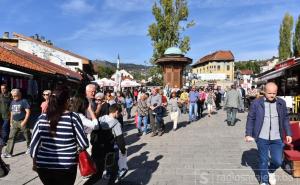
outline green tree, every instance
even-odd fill
[[[293,51],[295,57],[300,57],[300,14],[299,16],[295,27],[295,31],[293,39],[293,49],[294,53]]]
[[[152,63],[158,58],[162,56],[165,50],[170,47],[179,47],[185,54],[190,48],[190,38],[187,36],[182,37],[182,32],[186,29],[194,25],[194,21],[189,22],[185,24],[181,22],[187,22],[189,11],[187,5],[187,0],[159,0],[159,5],[156,1],[152,8],[152,14],[154,15],[156,22],[151,24],[148,29],[148,34],[151,38],[152,43],[153,47],[153,52]]]
[[[280,27],[280,41],[278,51],[279,49],[279,59],[282,60],[283,60],[292,56],[291,44],[292,34],[293,22],[293,18],[290,14],[286,13],[284,17],[283,21]]]
[[[258,63],[259,62],[253,61],[245,61],[241,62],[236,62],[235,65],[235,70],[247,70],[245,69],[251,70],[256,74],[258,74],[260,71],[260,67]]]
[[[114,68],[108,67],[101,65],[99,65],[97,69],[97,71],[99,78],[111,78],[112,74],[114,74],[115,70]]]

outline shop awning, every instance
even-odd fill
[[[29,71],[33,71],[52,75],[56,75],[77,81],[78,84],[82,80],[82,76],[78,73],[69,69],[63,67],[55,64],[31,54],[17,48],[4,43],[0,43],[0,61],[7,65],[11,65],[15,66],[19,68],[23,68]]]
[[[285,73],[285,71],[287,67],[283,68],[282,68],[278,70],[276,70],[266,74],[258,79],[261,81],[268,81],[268,80],[277,78],[284,75]]]
[[[2,73],[11,75],[20,76],[32,78],[33,76],[33,75],[26,73],[20,71],[5,67],[1,67],[0,65],[0,72]]]

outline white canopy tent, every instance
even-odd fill
[[[121,82],[121,87],[137,87],[142,85],[140,84],[135,81],[129,80],[130,79],[126,79]]]
[[[97,79],[99,80],[91,81],[96,83],[101,87],[113,87],[118,85],[117,82],[114,81],[106,78],[101,78],[103,79]]]

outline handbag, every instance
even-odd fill
[[[84,177],[93,175],[94,174],[98,171],[97,170],[95,163],[92,160],[90,156],[86,150],[82,150],[78,151],[78,163],[81,176],[85,176]],[[72,113],[70,113],[71,123],[73,131],[73,135],[76,137],[75,129],[73,124],[72,117]]]
[[[89,176],[95,174],[97,171],[95,163],[92,160],[90,156],[86,150],[83,150],[79,152],[78,157],[78,163],[81,176]]]

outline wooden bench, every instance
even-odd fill
[[[293,140],[291,144],[287,144],[285,140],[284,156],[284,159],[283,168],[294,177],[300,177],[300,121],[291,121],[290,123],[292,135],[292,138]]]

